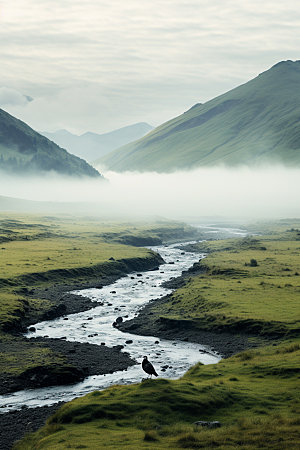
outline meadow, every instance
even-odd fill
[[[186,284],[175,292],[162,304],[152,306],[153,315],[171,322],[184,321],[196,329],[205,329],[235,333],[247,333],[254,340],[261,335],[268,341],[267,345],[244,351],[213,365],[195,365],[179,380],[155,379],[128,386],[114,386],[101,392],[96,391],[66,404],[37,432],[28,436],[15,446],[15,450],[38,449],[97,448],[160,449],[166,448],[271,449],[297,449],[300,445],[300,411],[299,388],[300,364],[299,310],[300,296],[299,259],[300,237],[298,229],[276,229],[271,234],[233,240],[213,241],[198,244],[199,251],[206,251],[208,255],[202,262],[202,272],[189,278]],[[200,420],[221,422],[221,428],[206,429],[193,423]]]

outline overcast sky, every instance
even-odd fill
[[[25,121],[37,130],[53,131],[62,127],[78,134],[87,131],[104,132],[137,122],[143,121],[157,125],[183,112],[197,102],[204,102],[252,78],[281,60],[300,60],[300,3],[296,0],[198,0],[31,0],[0,0],[0,74],[0,106]]]

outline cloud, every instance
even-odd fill
[[[58,0],[16,0],[12,2],[4,0],[0,18],[1,76],[2,82],[22,92],[27,92],[46,105],[48,99],[56,100],[56,112],[47,114],[48,128],[53,128],[59,122],[80,133],[88,130],[102,132],[140,120],[158,124],[182,112],[196,102],[204,102],[250,79],[280,60],[298,58],[300,43],[300,12],[297,0],[278,1],[240,0],[209,1],[205,0],[154,0],[150,2],[146,0],[111,1],[101,0],[66,0],[62,2]],[[44,108],[39,113],[32,104],[21,117],[37,129],[45,129]],[[88,114],[84,94],[87,89],[94,92]],[[70,96],[77,100],[77,108],[67,109],[64,102]]]
[[[32,97],[28,96],[25,95],[21,93],[14,89],[6,87],[0,87],[0,105],[1,107],[10,106],[24,106],[28,104],[29,102],[33,101]]]

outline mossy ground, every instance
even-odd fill
[[[296,449],[300,447],[300,411],[299,388],[300,367],[299,308],[299,261],[297,257],[300,245],[297,232],[288,232],[278,236],[261,236],[257,239],[214,242],[208,244],[213,251],[204,261],[206,272],[192,278],[185,286],[174,293],[164,305],[164,311],[155,311],[155,303],[152,313],[170,320],[186,320],[199,327],[244,331],[276,337],[270,345],[246,351],[212,365],[195,365],[180,380],[147,380],[131,386],[114,386],[101,392],[97,391],[64,405],[38,432],[23,439],[16,449],[62,449],[69,448],[110,449],[129,448],[143,449],[178,448],[261,449]],[[192,424],[200,420],[210,421],[217,420],[223,424],[220,429],[206,430]],[[250,259],[256,259],[258,266],[249,266]]]

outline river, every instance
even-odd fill
[[[137,314],[139,309],[150,301],[172,292],[172,290],[162,287],[162,283],[178,276],[204,256],[196,253],[186,252],[179,248],[179,244],[150,247],[162,256],[166,263],[157,270],[136,273],[132,273],[101,289],[96,288],[74,291],[74,293],[88,297],[95,302],[95,307],[91,310],[62,317],[54,320],[41,322],[33,325],[37,331],[26,333],[27,338],[42,336],[53,338],[63,338],[70,341],[85,342],[100,345],[104,342],[106,346],[124,345],[123,351],[127,352],[138,363],[124,371],[119,371],[109,374],[88,377],[82,382],[71,385],[56,386],[19,391],[15,393],[0,396],[0,412],[4,413],[14,409],[19,409],[23,406],[34,407],[54,404],[60,401],[67,401],[95,390],[100,390],[115,384],[128,384],[141,381],[146,375],[141,368],[141,362],[144,355],[152,362],[159,376],[173,379],[181,376],[195,363],[211,364],[217,363],[222,357],[205,346],[188,342],[163,340],[153,336],[141,336],[124,333],[112,326],[117,317],[121,317],[125,320],[132,318]],[[231,230],[227,234],[238,235],[240,230]]]

